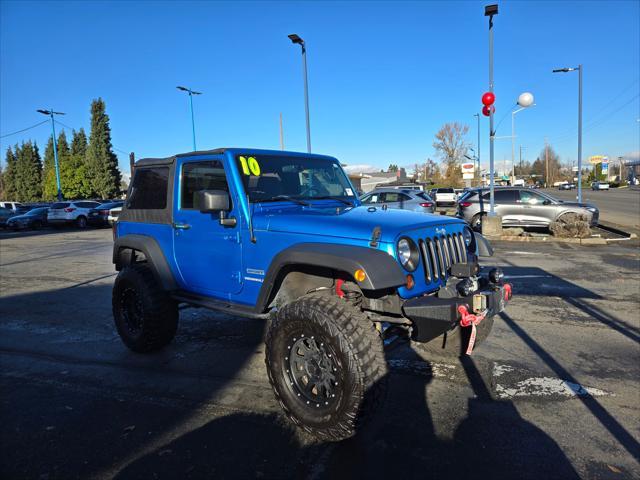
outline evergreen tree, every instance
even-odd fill
[[[61,165],[61,178],[64,186],[63,188],[66,198],[90,198],[92,195],[92,188],[90,179],[87,170],[86,160],[87,146],[87,136],[82,128],[79,132],[73,131],[73,135],[70,152],[65,161]]]
[[[42,195],[42,164],[37,145],[29,141],[16,148],[15,178],[16,200],[23,202],[30,202],[39,200]]]
[[[92,102],[91,109],[91,129],[87,154],[87,168],[93,192],[97,197],[104,198],[111,198],[116,196],[120,190],[121,175],[118,167],[117,156],[112,152],[111,135],[108,116],[105,112],[105,103],[100,97]]]
[[[14,152],[10,146],[7,150],[5,159],[6,167],[3,176],[4,189],[3,200],[13,201],[16,197],[17,192],[15,183],[15,179],[16,157]],[[16,144],[16,150],[18,147]]]
[[[45,150],[44,159],[44,164],[42,177],[43,179],[43,199],[49,201],[57,199],[57,184],[55,170],[55,163],[54,150],[53,137],[50,136]]]

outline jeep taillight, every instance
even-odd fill
[[[473,204],[470,202],[461,202],[459,205],[464,208],[470,207]]]
[[[73,207],[66,207],[68,208],[64,208],[64,211],[68,213],[72,212],[77,209]]]

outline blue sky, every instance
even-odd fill
[[[434,155],[433,135],[444,122],[457,121],[470,125],[468,140],[476,144],[476,118],[482,93],[488,89],[486,2],[155,2],[55,2],[1,1],[0,10],[0,133],[4,135],[46,119],[34,110],[49,107],[68,113],[59,119],[71,127],[88,129],[90,100],[99,96],[105,99],[115,145],[123,171],[128,171],[126,152],[135,150],[137,157],[164,156],[191,150],[191,130],[187,96],[174,88],[183,84],[205,93],[194,99],[198,149],[228,146],[279,148],[279,113],[283,114],[286,149],[306,150],[300,49],[288,41],[287,34],[296,32],[307,41],[308,51],[312,145],[315,152],[334,155],[349,165],[412,165]],[[495,25],[496,122],[504,118],[496,135],[510,136],[510,112],[520,92],[533,92],[537,106],[516,116],[516,151],[522,143],[525,159],[533,160],[543,147],[545,135],[564,161],[576,161],[577,73],[551,74],[552,68],[584,64],[584,156],[603,154],[615,157],[640,151],[640,1],[580,2],[502,1]],[[1,139],[2,158],[8,145],[32,138],[43,147],[51,130],[46,124],[27,132]],[[498,170],[512,156],[509,139],[495,141]],[[488,161],[488,120],[481,117],[481,163]]]

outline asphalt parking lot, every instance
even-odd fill
[[[0,340],[1,430],[0,477],[45,479],[102,478],[385,478],[636,478],[640,478],[640,250],[627,243],[594,247],[565,244],[495,243],[496,255],[491,262],[502,266],[514,287],[514,300],[495,324],[491,338],[464,361],[427,356],[403,342],[387,351],[391,369],[389,398],[375,422],[353,439],[339,444],[321,444],[295,430],[282,417],[267,380],[264,366],[263,323],[192,308],[182,310],[179,331],[174,343],[157,355],[139,356],[124,348],[112,325],[110,295],[115,274],[111,262],[111,230],[18,232],[0,232]]]

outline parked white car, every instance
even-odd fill
[[[12,210],[17,213],[22,206],[23,205],[19,202],[1,201],[0,202],[0,208],[4,208]]]
[[[432,190],[433,194],[431,196],[436,202],[437,206],[441,206],[444,205],[448,206],[452,206],[456,205],[457,200],[457,196],[453,188],[437,188]]]
[[[80,228],[85,228],[87,225],[87,219],[90,210],[100,205],[100,202],[90,201],[67,201],[63,202],[56,202],[50,206],[47,216],[47,222],[54,227],[67,224],[73,224]]]
[[[608,182],[593,182],[591,185],[591,189],[594,190],[609,190],[610,188],[610,186]]]

